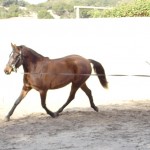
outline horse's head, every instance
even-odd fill
[[[17,71],[17,67],[18,69],[22,64],[23,62],[21,53],[21,49],[18,48],[20,47],[17,47],[14,43],[14,46],[11,42],[11,45],[13,50],[10,55],[9,58],[8,62],[4,70],[5,73],[8,74],[9,74],[13,71]]]

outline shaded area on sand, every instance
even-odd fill
[[[48,116],[44,113],[36,113],[19,118],[12,119],[10,122],[6,122],[0,121],[0,141],[1,149],[9,150],[10,149],[41,150],[56,149],[67,150],[65,149],[74,150],[81,150],[85,149],[90,150],[92,149],[97,150],[117,150],[142,149],[146,150],[150,149],[150,141],[149,143],[150,135],[150,100],[144,100],[142,101],[129,101],[123,104],[119,104],[105,105],[99,106],[100,111],[98,113],[94,112],[91,108],[80,108],[68,109],[61,114],[58,118],[54,119]]]

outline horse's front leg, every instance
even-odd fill
[[[44,108],[47,113],[48,114],[52,117],[54,118],[55,116],[55,114],[47,108],[46,104],[46,100],[47,90],[41,90],[40,92],[41,100],[41,104],[43,108]]]
[[[9,121],[10,119],[11,114],[12,115],[14,111],[17,106],[21,101],[27,94],[31,89],[32,88],[28,88],[24,86],[23,86],[20,96],[18,97],[13,106],[5,118],[5,121]]]

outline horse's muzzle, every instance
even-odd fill
[[[13,68],[12,67],[7,65],[4,70],[5,74],[9,75],[9,73],[10,75],[13,70]]]

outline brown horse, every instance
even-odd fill
[[[90,59],[86,59],[80,56],[76,55],[72,55],[57,59],[50,59],[39,54],[33,50],[27,47],[22,45],[18,46],[11,44],[13,50],[10,55],[9,60],[4,70],[5,74],[9,74],[13,71],[15,71],[22,65],[24,70],[23,87],[20,95],[16,101],[6,117],[7,122],[8,121],[13,113],[16,107],[27,94],[31,89],[33,89],[37,90],[40,94],[41,100],[41,104],[42,106],[49,115],[54,118],[54,117],[58,116],[69,103],[73,100],[78,89],[80,88],[85,92],[89,99],[91,107],[96,111],[98,111],[98,109],[95,105],[93,101],[93,98],[90,90],[85,83],[91,74],[92,69],[90,63],[94,64],[93,65],[94,70],[97,74],[100,82],[104,88],[107,88],[107,82],[105,72],[103,66],[98,62],[94,60]],[[65,104],[56,112],[55,113],[49,110],[46,105],[46,99],[47,91],[50,89],[55,89],[60,88],[65,86],[70,83],[72,83],[71,90],[70,94]]]

